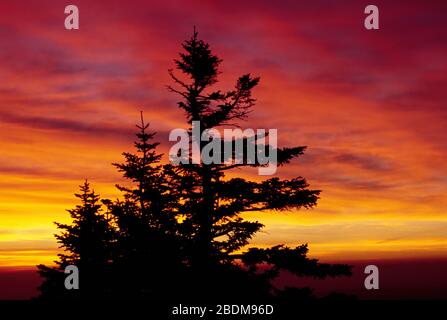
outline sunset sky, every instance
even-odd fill
[[[54,261],[57,250],[54,221],[69,222],[67,210],[77,204],[73,194],[86,177],[103,197],[120,197],[114,185],[122,179],[110,163],[121,161],[121,151],[131,151],[134,131],[141,109],[162,144],[159,150],[166,154],[171,144],[166,140],[170,130],[186,126],[183,112],[175,105],[179,98],[166,90],[166,86],[172,83],[167,72],[180,50],[180,43],[191,36],[195,24],[200,35],[223,60],[220,87],[230,89],[239,75],[249,72],[262,78],[254,93],[258,103],[249,119],[240,126],[247,128],[278,128],[279,146],[307,145],[306,154],[277,172],[282,179],[303,175],[313,188],[323,190],[317,208],[307,211],[275,213],[253,213],[248,216],[267,225],[252,243],[261,246],[309,243],[310,256],[329,261],[447,257],[447,108],[447,1],[372,1],[380,8],[380,30],[366,30],[363,25],[365,1],[281,1],[281,5],[276,1],[72,1],[80,10],[80,30],[64,30],[64,9],[68,1],[0,1],[0,267],[30,266]],[[232,173],[259,179],[255,170]]]

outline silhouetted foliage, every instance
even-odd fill
[[[281,245],[270,248],[246,248],[253,236],[264,227],[262,223],[244,219],[243,214],[247,212],[274,214],[278,211],[308,209],[316,205],[320,191],[311,189],[304,178],[282,179],[275,177],[261,181],[252,181],[242,178],[225,178],[228,171],[244,167],[261,167],[261,163],[248,163],[192,164],[160,164],[162,155],[155,150],[159,143],[153,142],[155,133],[151,132],[141,116],[135,145],[136,153],[123,153],[124,162],[113,164],[129,182],[129,186],[116,185],[123,194],[123,199],[101,201],[107,209],[106,214],[101,213],[98,196],[91,192],[87,183],[81,188],[82,205],[70,211],[74,225],[56,224],[63,232],[56,237],[67,253],[61,254],[55,268],[39,266],[40,273],[46,279],[41,288],[42,296],[52,296],[63,290],[63,268],[68,264],[79,264],[81,272],[81,292],[86,292],[85,296],[142,297],[189,297],[205,299],[218,297],[247,298],[278,296],[290,299],[309,299],[313,297],[310,289],[287,288],[282,292],[272,286],[272,281],[284,269],[298,276],[310,276],[318,278],[351,275],[351,266],[323,264],[314,259],[307,258],[307,245],[291,248]],[[251,93],[261,79],[247,73],[237,79],[233,89],[228,91],[214,89],[220,73],[219,67],[222,60],[212,53],[208,44],[198,38],[198,34],[195,30],[193,36],[182,45],[184,51],[175,62],[176,69],[182,73],[180,77],[172,70],[168,71],[175,84],[167,88],[181,97],[178,105],[185,113],[187,122],[200,121],[200,136],[205,130],[237,125],[237,121],[245,119],[256,102]],[[306,146],[277,148],[278,165],[284,165],[303,154]],[[101,279],[103,275],[110,277],[109,285],[99,281],[102,287],[89,286],[86,279],[92,280],[89,274],[84,278],[89,269]],[[200,151],[208,142],[199,142]],[[188,132],[192,138],[192,127]],[[192,160],[191,152],[187,157]]]
[[[65,249],[64,253],[58,254],[59,260],[55,261],[57,266],[54,268],[47,267],[42,265],[38,266],[39,272],[45,279],[40,288],[43,295],[53,296],[59,298],[67,296],[80,297],[91,297],[104,296],[109,289],[108,284],[109,280],[112,255],[116,234],[110,223],[110,221],[102,212],[101,206],[99,202],[99,196],[90,187],[89,183],[86,181],[80,188],[80,193],[75,195],[82,203],[69,211],[72,221],[71,225],[55,223],[62,232],[55,236],[61,248]],[[66,290],[64,286],[64,276],[63,271],[67,265],[76,265],[82,273],[83,283],[84,288],[78,292],[77,290]]]
[[[117,295],[130,296],[156,296],[171,295],[175,283],[182,270],[181,240],[178,236],[176,214],[172,209],[175,204],[176,199],[168,185],[162,167],[159,163],[162,156],[156,152],[157,143],[151,143],[155,133],[148,131],[149,124],[145,124],[141,114],[141,125],[137,125],[139,131],[136,135],[137,139],[134,145],[137,153],[122,153],[125,159],[124,163],[117,163],[113,164],[125,177],[132,182],[132,186],[124,186],[116,185],[118,189],[124,193],[124,201],[114,201],[108,200],[102,201],[108,206],[108,211],[113,218],[114,224],[117,231],[117,247],[114,259],[116,270],[116,283]],[[135,272],[144,266],[144,272]]]
[[[306,180],[301,177],[285,180],[274,177],[261,182],[249,181],[242,178],[224,179],[227,171],[245,166],[256,167],[262,166],[257,163],[182,164],[172,166],[166,171],[179,194],[179,210],[185,218],[182,223],[190,240],[187,256],[195,270],[200,270],[200,276],[196,279],[198,296],[223,294],[244,295],[249,291],[251,295],[268,295],[270,288],[268,282],[279,269],[289,270],[300,275],[323,277],[350,274],[350,267],[343,265],[329,266],[306,258],[307,246],[302,246],[295,249],[279,246],[264,250],[251,248],[247,253],[239,253],[263,226],[259,221],[246,221],[241,215],[245,212],[277,211],[310,208],[316,204],[320,191],[309,189]],[[175,62],[177,68],[187,80],[182,80],[171,69],[169,73],[177,86],[168,86],[170,91],[177,93],[182,100],[177,104],[185,112],[187,122],[200,121],[200,137],[205,130],[234,124],[238,120],[245,119],[256,101],[252,95],[252,90],[258,85],[260,78],[246,74],[238,77],[233,90],[224,92],[213,88],[220,74],[219,65],[223,61],[212,53],[208,44],[198,38],[198,34],[195,30],[193,36],[183,44],[184,51]],[[279,165],[284,165],[304,152],[305,147],[281,148],[277,149]],[[250,265],[249,271],[253,271],[254,263],[264,263],[272,266],[266,275],[245,271],[240,274],[241,267],[240,262]],[[259,281],[257,286],[245,287],[247,281]],[[216,286],[216,279],[224,279],[222,286]],[[208,142],[200,142],[200,151]],[[265,291],[260,291],[258,287],[263,287]],[[246,281],[241,281],[241,277],[245,277]],[[192,163],[192,153],[189,157]]]

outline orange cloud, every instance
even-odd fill
[[[52,236],[55,231],[52,221],[69,221],[64,210],[76,204],[72,194],[85,177],[104,198],[119,196],[113,185],[121,178],[110,164],[120,160],[120,153],[131,149],[134,125],[141,109],[163,143],[160,151],[168,151],[167,134],[171,129],[184,126],[183,114],[176,106],[177,99],[164,88],[170,81],[167,71],[180,48],[179,43],[191,34],[193,25],[197,25],[201,34],[224,60],[221,87],[230,88],[239,74],[250,72],[261,76],[261,83],[255,93],[259,103],[248,122],[241,124],[247,127],[279,128],[280,145],[309,145],[307,153],[289,167],[281,168],[278,173],[285,177],[304,175],[312,187],[324,190],[317,209],[295,213],[271,213],[253,216],[266,224],[265,232],[253,241],[262,246],[280,241],[289,244],[309,242],[312,254],[324,257],[406,256],[445,255],[446,229],[447,147],[445,133],[447,122],[445,107],[447,81],[445,9],[444,2],[376,2],[384,12],[381,30],[373,34],[362,29],[363,7],[355,1],[330,4],[287,2],[281,5],[268,1],[220,2],[196,1],[160,3],[141,2],[106,4],[86,0],[77,2],[81,15],[80,31],[70,32],[63,29],[63,4],[57,1],[18,1],[1,3],[0,54],[2,87],[0,91],[0,139],[2,146],[0,157],[0,265],[29,265],[53,260],[57,247]],[[234,173],[254,177],[254,171]]]

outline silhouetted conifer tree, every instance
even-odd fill
[[[233,296],[267,295],[272,291],[268,281],[277,275],[280,269],[289,270],[300,275],[323,277],[350,274],[350,267],[343,265],[334,266],[318,264],[316,260],[310,260],[306,258],[307,246],[294,249],[278,246],[266,250],[252,249],[241,255],[240,251],[263,226],[259,221],[246,221],[241,215],[245,212],[280,211],[314,207],[321,191],[309,189],[306,180],[301,177],[285,180],[275,177],[259,182],[251,181],[241,178],[225,179],[225,175],[229,170],[242,167],[260,167],[260,163],[204,164],[193,164],[192,153],[189,152],[189,164],[180,164],[166,167],[171,182],[178,193],[179,212],[184,216],[183,227],[190,240],[187,254],[193,270],[197,272],[195,289],[198,296],[228,295]],[[177,105],[185,111],[187,122],[200,121],[200,137],[205,130],[234,124],[239,120],[245,119],[256,102],[251,93],[261,79],[247,74],[238,77],[233,90],[225,92],[214,88],[220,73],[219,66],[222,60],[212,53],[208,44],[198,38],[198,34],[195,30],[193,36],[182,44],[184,51],[175,62],[176,67],[184,76],[176,76],[173,70],[169,72],[176,86],[168,86],[169,90],[178,94],[182,100]],[[279,167],[304,153],[305,147],[281,148],[277,149]],[[261,272],[255,267],[260,263],[273,265],[265,272]],[[241,268],[237,261],[241,261],[248,266],[248,270]],[[200,152],[208,143],[200,141]],[[191,140],[193,139],[191,126],[190,132]]]
[[[172,286],[177,282],[177,278],[180,274],[181,258],[181,242],[178,237],[176,214],[172,209],[176,200],[167,183],[162,167],[159,163],[162,156],[156,152],[157,142],[153,142],[154,132],[148,132],[149,124],[145,124],[141,113],[141,125],[137,125],[138,130],[134,144],[136,153],[123,153],[125,162],[112,164],[131,182],[130,186],[117,185],[118,189],[124,193],[124,200],[112,201],[108,199],[105,203],[117,229],[117,246],[115,264],[115,282],[117,295],[130,296],[155,296],[159,297],[171,295],[173,290]]]
[[[108,284],[114,241],[114,231],[110,225],[109,221],[102,212],[99,197],[90,187],[87,181],[79,187],[81,192],[74,195],[80,200],[81,204],[68,211],[72,219],[72,225],[55,223],[62,233],[54,235],[64,252],[59,254],[56,262],[56,267],[38,266],[39,272],[45,279],[40,288],[43,296],[59,298],[68,296],[75,297],[93,298],[106,296],[110,289]],[[64,286],[64,268],[69,265],[76,265],[80,273],[80,290],[67,290]]]
[[[242,178],[227,178],[226,173],[237,168],[262,166],[259,162],[201,164],[159,164],[162,156],[156,150],[158,143],[153,141],[155,133],[151,132],[141,116],[134,153],[123,153],[124,162],[113,164],[129,182],[128,186],[116,185],[124,196],[122,200],[102,200],[108,213],[102,214],[99,198],[85,182],[77,196],[82,204],[69,211],[73,220],[72,225],[56,224],[62,233],[55,237],[66,252],[60,255],[55,268],[39,265],[39,272],[46,279],[40,288],[43,296],[64,296],[76,294],[63,288],[63,268],[70,263],[80,267],[81,293],[88,297],[151,297],[240,298],[269,297],[273,294],[288,299],[310,297],[312,292],[307,289],[288,289],[281,292],[272,287],[271,281],[284,269],[296,275],[323,278],[330,276],[351,275],[351,266],[323,264],[307,257],[307,245],[291,248],[280,245],[265,249],[255,248],[245,249],[251,238],[264,226],[258,221],[247,221],[242,215],[247,212],[273,214],[277,211],[311,208],[316,205],[320,191],[311,189],[304,178],[282,179],[275,177],[261,181],[252,181]],[[223,91],[214,89],[220,73],[219,66],[222,60],[212,53],[208,44],[198,38],[198,34],[195,30],[193,36],[182,44],[184,50],[174,64],[183,75],[178,77],[173,70],[168,71],[177,86],[168,86],[169,90],[180,95],[179,107],[184,110],[187,122],[200,121],[200,136],[205,130],[232,125],[246,118],[256,102],[251,93],[261,79],[245,74],[238,78],[233,90]],[[279,166],[285,165],[305,152],[305,147],[277,148]],[[198,148],[202,150],[209,143],[201,141]],[[192,162],[191,152],[187,157]],[[253,144],[259,139],[255,135]]]

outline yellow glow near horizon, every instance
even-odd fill
[[[142,2],[136,7],[115,3],[106,13],[100,2],[85,3],[83,21],[89,30],[68,34],[64,29],[51,25],[62,12],[50,2],[2,1],[0,5],[1,25],[7,34],[2,37],[1,53],[7,62],[0,65],[1,88],[0,95],[0,266],[28,266],[56,259],[57,246],[53,236],[57,231],[52,221],[69,222],[68,210],[77,204],[73,194],[87,177],[101,197],[114,198],[121,196],[113,184],[125,182],[110,163],[121,161],[121,152],[132,150],[133,132],[142,110],[161,144],[160,151],[166,153],[169,148],[167,136],[170,130],[186,126],[184,114],[176,104],[179,98],[165,89],[172,81],[167,72],[180,49],[180,42],[190,36],[190,20],[204,25],[199,34],[223,60],[222,76],[214,89],[231,90],[238,75],[250,72],[262,78],[254,93],[257,103],[247,121],[239,123],[244,128],[277,128],[280,146],[307,145],[304,156],[277,170],[281,178],[306,177],[311,188],[323,190],[317,208],[295,212],[266,212],[243,215],[266,224],[265,229],[254,237],[252,244],[262,246],[309,243],[310,255],[321,259],[350,260],[369,258],[446,256],[447,224],[447,160],[445,102],[446,47],[438,39],[445,39],[442,12],[432,3],[408,3],[408,15],[394,15],[379,35],[359,31],[358,22],[343,4],[330,10],[316,10],[301,4],[298,11],[293,1],[280,6],[268,1],[259,6],[242,1],[237,6],[242,10],[228,10],[226,1],[209,3],[193,2],[184,8],[187,22],[166,2]],[[228,177],[246,177],[260,181],[255,170],[235,170]],[[409,16],[429,11],[436,19],[415,19],[408,25]],[[297,28],[295,16],[289,12],[299,12],[300,22],[311,27]],[[399,11],[391,1],[382,6],[391,13]],[[407,27],[406,33],[396,33],[403,25]],[[240,29],[240,21],[247,21],[247,25]]]

